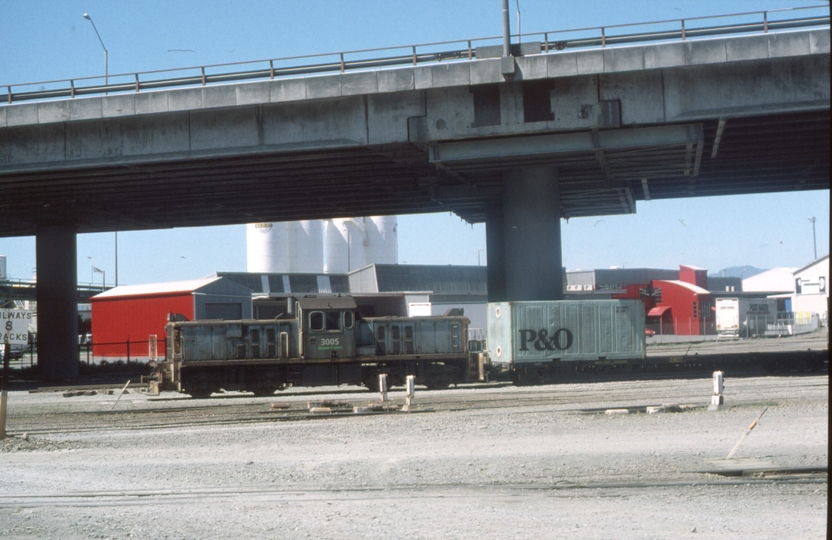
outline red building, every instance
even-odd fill
[[[657,304],[657,300],[658,294],[653,287],[652,283],[647,284],[636,284],[624,285],[623,288],[625,292],[621,294],[611,294],[610,299],[630,299],[643,300],[645,307],[645,313],[649,313]]]
[[[225,278],[212,277],[196,280],[117,287],[91,298],[92,315],[93,355],[98,357],[145,358],[149,355],[149,336],[156,335],[158,355],[164,357],[165,343],[165,328],[170,313],[185,315],[188,320],[205,319],[240,319],[252,317],[252,298],[250,289]]]
[[[680,280],[653,280],[652,285],[653,289],[660,293],[657,305],[647,311],[647,319],[648,327],[661,334],[696,335],[714,334],[714,315],[712,294],[707,289],[707,270],[683,265],[680,269]]]

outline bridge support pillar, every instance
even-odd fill
[[[488,213],[486,219],[489,301],[517,301],[560,300],[564,299],[560,223],[560,206],[557,167],[536,166],[509,171],[504,174],[502,205],[494,208]]]
[[[79,372],[78,339],[77,276],[76,232],[72,227],[46,226],[38,229],[36,237],[37,291],[38,364],[42,378],[49,380],[56,380],[77,377]]]

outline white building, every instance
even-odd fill
[[[795,288],[795,278],[794,273],[796,268],[779,267],[770,269],[750,277],[742,280],[742,291],[747,292],[794,292]]]
[[[807,312],[819,314],[822,321],[828,320],[828,304],[829,294],[828,290],[829,274],[829,256],[828,254],[793,272],[794,280],[792,302],[792,312]]]

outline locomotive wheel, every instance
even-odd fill
[[[201,389],[197,390],[186,390],[186,392],[190,394],[193,398],[198,399],[206,399],[210,397],[213,391],[208,389]]]

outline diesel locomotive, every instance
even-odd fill
[[[185,321],[183,317],[171,315],[166,328],[166,358],[162,361],[151,362],[151,374],[147,379],[151,393],[172,389],[201,399],[217,391],[250,391],[260,396],[295,386],[363,385],[378,391],[379,374],[387,374],[388,386],[403,385],[408,375],[415,375],[416,383],[432,388],[443,388],[453,384],[485,380],[487,376],[487,355],[468,351],[468,319],[461,314],[448,314],[444,316],[402,317],[397,316],[359,317],[354,298],[345,296],[324,297],[296,298],[288,303],[291,312],[273,319]]]

